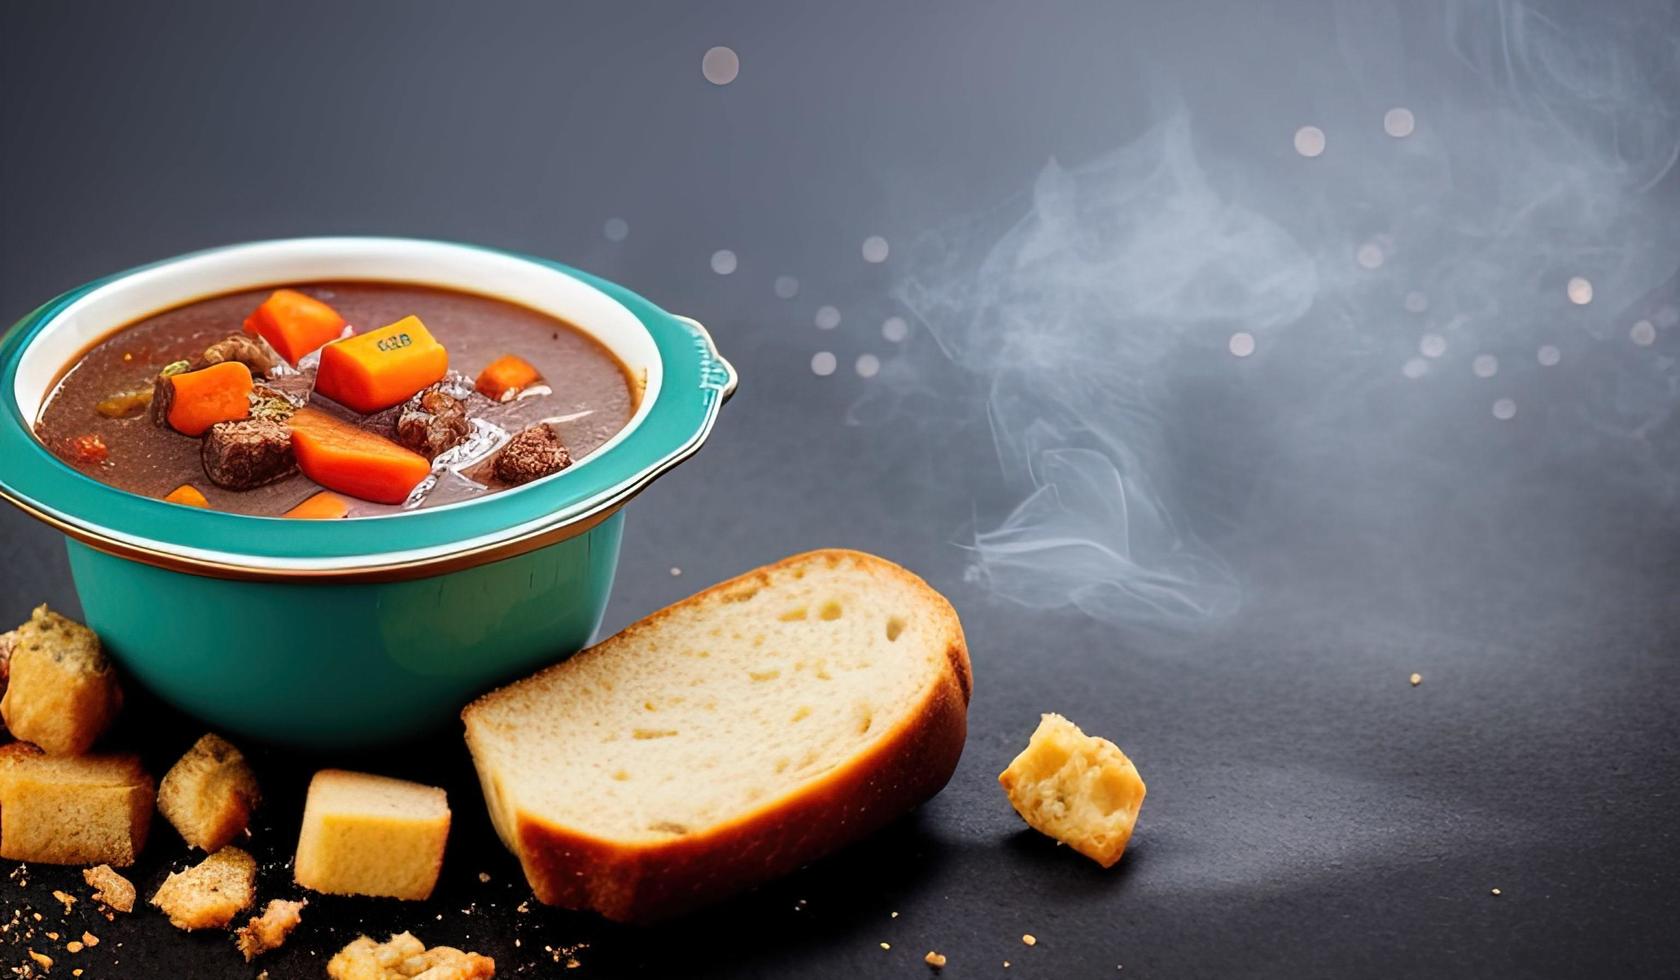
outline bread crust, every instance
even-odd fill
[[[920,593],[943,623],[947,667],[926,690],[916,710],[868,749],[812,781],[729,822],[678,839],[633,843],[604,840],[553,824],[525,811],[506,812],[490,777],[485,777],[486,798],[498,831],[517,856],[539,901],[571,909],[592,909],[614,921],[642,923],[671,917],[775,878],[871,834],[941,791],[954,771],[965,743],[967,709],[972,693],[972,668],[960,622],[948,601],[911,572],[875,556],[842,548],[801,553],[726,581],[653,614],[577,657],[597,656],[656,624],[675,611],[726,593],[769,586],[774,575],[793,566],[855,562],[900,581]],[[476,705],[497,695],[493,691],[463,710],[469,747],[473,742],[472,716]]]

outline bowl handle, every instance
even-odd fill
[[[698,321],[690,317],[672,314],[673,318],[686,327],[694,337],[701,361],[702,387],[721,392],[721,400],[726,404],[735,393],[739,382],[738,372],[718,351],[707,329]]]

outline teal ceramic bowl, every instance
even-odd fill
[[[0,496],[66,534],[71,570],[86,618],[129,677],[219,730],[302,747],[337,748],[394,741],[445,724],[477,692],[583,648],[598,629],[615,573],[625,504],[651,481],[699,450],[737,381],[700,324],[675,316],[623,288],[551,261],[463,244],[396,238],[336,237],[257,242],[207,250],[123,272],[72,290],[25,316],[0,341]],[[186,508],[117,490],[62,462],[35,438],[32,424],[64,368],[94,341],[137,319],[204,296],[324,278],[415,282],[495,296],[562,317],[600,339],[644,382],[639,407],[626,428],[600,449],[556,475],[479,499],[405,514],[338,521],[297,521]]]

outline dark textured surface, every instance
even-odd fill
[[[889,427],[845,424],[865,382],[848,369],[857,351],[874,350],[892,267],[859,262],[858,242],[876,232],[899,244],[927,224],[1013,195],[1051,155],[1075,161],[1129,138],[1145,113],[1118,49],[1193,52],[1243,74],[1187,80],[1187,99],[1238,88],[1266,106],[1302,99],[1325,78],[1298,66],[1330,47],[1326,6],[1293,4],[1300,49],[1248,48],[1242,10],[1117,15],[1126,5],[1064,5],[1055,17],[981,5],[499,5],[127,4],[8,4],[0,18],[0,315],[10,321],[60,291],[114,269],[218,242],[334,231],[400,233],[476,241],[558,257],[618,280],[708,324],[744,379],[709,448],[633,503],[608,629],[746,568],[816,545],[863,547],[905,563],[953,598],[968,630],[976,676],[969,747],[948,790],[886,833],[761,891],[677,924],[639,931],[530,906],[515,862],[496,845],[455,732],[389,757],[315,759],[255,751],[269,797],[256,834],[265,897],[294,893],[287,867],[308,772],[323,763],[444,781],[458,820],[437,898],[423,906],[314,897],[290,946],[261,963],[274,979],[321,976],[325,957],[357,933],[399,930],[495,955],[503,976],[924,977],[923,953],[943,951],[948,978],[1234,975],[1661,975],[1679,962],[1680,852],[1672,811],[1680,774],[1680,536],[1672,504],[1618,439],[1548,457],[1549,416],[1524,408],[1523,427],[1458,426],[1426,460],[1411,441],[1378,466],[1326,465],[1324,483],[1290,481],[1231,448],[1231,421],[1264,417],[1252,388],[1222,385],[1185,409],[1185,464],[1232,495],[1258,470],[1259,489],[1215,537],[1246,585],[1242,611],[1224,621],[1170,634],[1012,606],[965,580],[965,513],[1005,501],[989,446],[956,435],[905,442]],[[1118,741],[1139,765],[1150,791],[1131,851],[1108,873],[1024,830],[993,782],[1046,709]],[[39,910],[34,939],[5,933],[7,966],[31,947],[97,977],[250,977],[225,935],[181,935],[150,909],[108,924],[81,901],[65,923],[51,889],[86,894],[75,870],[37,867],[0,885],[4,909]],[[36,602],[77,609],[60,540],[9,509],[0,513],[0,622],[19,621]],[[140,745],[159,774],[198,731],[139,697],[114,741]],[[1377,390],[1340,432],[1364,444],[1396,438],[1399,399]],[[820,344],[843,355],[834,378],[812,376],[813,311],[832,301],[848,320]],[[162,823],[134,876],[146,895],[186,853]],[[719,89],[699,78],[700,53],[715,43],[741,51],[741,80]],[[714,249],[735,249],[741,268],[725,278],[707,268]],[[609,216],[629,220],[629,239],[613,244],[600,231]],[[76,956],[61,947],[86,927],[103,941]],[[772,278],[799,276],[799,298],[775,299]],[[1673,425],[1651,432],[1655,453],[1674,457]]]

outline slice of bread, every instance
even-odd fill
[[[520,861],[537,897],[545,903],[596,910],[611,919],[640,922],[672,915],[780,875],[870,833],[937,793],[952,775],[964,743],[972,672],[960,624],[949,603],[913,574],[883,559],[857,552],[830,550],[799,555],[708,589],[539,674],[487,695],[463,711],[467,738],[495,828]]]
[[[44,604],[34,610],[30,621],[17,628],[10,659],[5,694],[0,700],[0,713],[8,730],[19,739],[39,746],[51,755],[78,755],[86,753],[116,718],[123,700],[113,667],[103,653],[99,639],[89,628],[52,612]]]
[[[148,834],[155,797],[154,783],[136,755],[52,756],[27,743],[14,742],[0,747],[0,858],[56,864],[108,864],[120,867],[131,865],[144,846]]]
[[[210,852],[218,851],[246,831],[252,812],[261,798],[255,776],[237,747],[212,733],[203,735],[164,775],[158,790],[158,809],[189,845]]]
[[[294,878],[299,885],[322,893],[424,900],[430,896],[441,870],[452,817],[444,789],[376,775],[329,769],[316,772],[309,786],[295,859]]]

